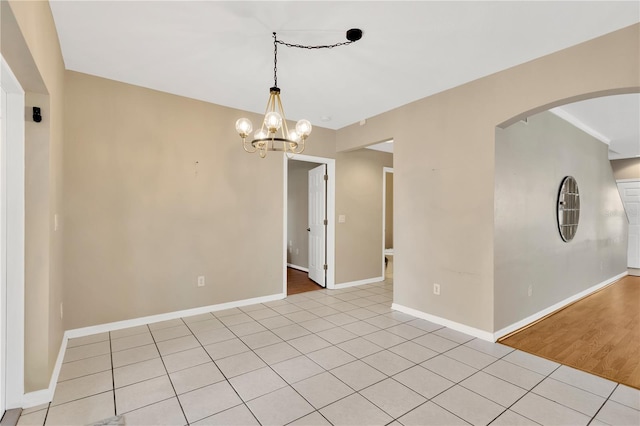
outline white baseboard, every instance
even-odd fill
[[[309,272],[309,269],[305,267],[300,266],[288,263],[287,262],[287,267],[288,267],[299,270],[305,272]]]
[[[443,318],[410,308],[394,303],[392,305],[392,309],[435,323],[486,341],[495,342],[500,338],[540,319],[606,286],[626,276],[628,273],[624,272],[559,302],[502,329],[493,333],[472,327]]]
[[[418,310],[394,303],[390,306],[395,310],[438,324],[483,340],[493,342],[493,333],[472,327],[453,321],[423,312]]]
[[[615,276],[578,293],[536,313],[493,333],[493,341],[496,341],[502,337],[507,335],[546,316],[590,294],[595,292],[629,274],[625,270],[625,272]]]
[[[24,394],[22,401],[22,408],[28,408],[47,403],[52,401],[62,365],[67,345],[69,339],[122,329],[136,326],[196,315],[250,305],[284,299],[287,294],[281,293],[272,295],[195,308],[150,316],[137,318],[75,329],[65,331],[55,366],[51,376],[50,383],[48,388]]]
[[[376,277],[372,278],[349,282],[339,284],[335,284],[334,289],[341,289],[356,286],[374,283],[384,281],[384,277],[380,276],[381,277]]]
[[[51,402],[53,398],[66,350],[68,339],[67,333],[65,331],[61,344],[55,366],[54,367],[48,388],[37,391],[26,393],[24,394],[22,404],[23,409],[32,407]]]
[[[283,292],[278,294],[218,304],[161,314],[120,321],[76,329],[68,330],[64,334],[69,338],[73,338],[111,331],[147,324],[196,315],[250,305],[283,299],[287,296]]]

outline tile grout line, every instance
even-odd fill
[[[379,329],[375,331],[361,336],[359,335],[353,338],[337,344],[330,342],[318,335],[318,333],[310,330],[306,329],[310,334],[308,335],[314,335],[319,338],[326,341],[331,345],[324,348],[317,349],[319,350],[306,353],[301,353],[301,356],[305,356],[304,357],[320,367],[323,371],[321,373],[315,374],[299,381],[300,382],[317,376],[324,373],[329,373],[333,377],[342,383],[346,386],[354,392],[352,392],[342,398],[345,398],[357,394],[369,402],[374,406],[390,417],[392,419],[394,419],[394,416],[387,412],[365,396],[360,393],[361,391],[377,384],[387,379],[391,379],[397,382],[393,377],[379,370],[375,367],[362,360],[363,359],[357,357],[353,360],[335,368],[338,368],[344,365],[355,363],[356,361],[360,361],[366,365],[370,367],[384,375],[384,378],[369,385],[362,389],[358,390],[354,389],[333,373],[315,362],[314,360],[308,357],[308,354],[322,350],[331,347],[335,347],[341,350],[343,350],[336,345],[349,341],[354,340],[358,338],[364,338],[364,336],[379,332],[380,331],[385,331],[389,328],[404,324],[411,320],[404,321],[400,321],[400,323],[384,328],[379,327],[369,323],[365,320],[361,320],[357,318],[352,317],[356,319],[352,323],[363,321]],[[314,408],[314,412],[318,412],[322,417],[326,419],[326,417],[319,411],[325,408],[338,401],[339,400],[333,401],[323,407],[317,408],[306,399],[303,395],[299,394],[293,385],[294,384],[290,384],[283,378],[272,368],[270,364],[266,365],[271,368],[274,373],[281,377],[285,382],[290,387],[300,395],[304,400],[308,402],[311,407]],[[388,348],[380,347],[380,350],[365,356],[370,356],[388,350],[389,348],[397,346],[411,340],[409,339],[405,339],[401,336],[394,334],[396,333],[388,332],[406,340],[396,345],[391,346]],[[330,321],[334,327],[332,328],[339,328],[348,331],[342,327],[351,323],[340,325],[334,323]],[[408,368],[395,374],[397,374],[410,368],[416,365],[419,365],[410,360],[406,360],[413,364],[415,364]],[[369,318],[374,318],[380,316],[385,316],[388,314],[382,314],[376,313],[376,315]],[[288,341],[283,339],[276,334],[283,342],[288,344]],[[260,357],[255,351],[254,349],[250,348],[249,349],[254,352],[256,356]],[[347,314],[348,315],[347,311],[339,311],[339,313]],[[357,307],[355,309],[367,309],[356,306],[358,305],[353,305]],[[372,342],[367,339],[366,340],[377,346],[380,346]],[[302,310],[308,312],[312,313],[306,309],[302,308]],[[294,322],[294,324],[299,326],[305,328],[304,326],[300,326],[299,324]],[[398,382],[402,386],[406,387],[403,383]],[[272,329],[267,329],[274,334]],[[265,395],[275,392],[275,390],[266,394]],[[310,413],[299,418],[302,418],[312,413]],[[346,300],[340,303],[348,303]],[[263,347],[273,346],[272,345],[268,345]],[[409,389],[413,392],[415,391],[407,387]],[[327,330],[322,330],[319,332],[326,331]],[[303,337],[307,335],[305,335],[298,337]],[[353,353],[349,355],[354,356]],[[285,328],[283,327],[276,327],[279,328]],[[239,336],[238,339],[242,340]],[[337,315],[336,313],[331,315]],[[405,360],[406,358],[401,357]],[[329,306],[328,304],[324,306]],[[259,347],[255,349],[260,349]],[[280,342],[275,344],[282,343]],[[292,421],[299,420],[297,419]],[[370,311],[374,313],[376,312]],[[428,334],[428,332],[424,334]],[[293,338],[292,340],[297,338]],[[298,349],[294,347],[296,350]]]
[[[112,388],[113,395],[114,411],[114,416],[117,416],[117,407],[115,387],[115,378],[113,362],[113,354],[111,340],[111,332],[108,333],[109,341],[109,352],[111,368]]]
[[[239,404],[205,417],[195,421],[200,421],[241,405],[244,405],[251,414],[256,420],[260,424],[261,424],[253,412],[239,394],[237,390],[233,386],[229,380],[227,376],[218,365],[211,355],[206,349],[198,337],[189,326],[185,321],[185,324],[196,340],[200,346],[211,360],[229,386],[235,393],[238,397],[242,404]],[[211,313],[214,318],[222,324],[224,328],[225,328],[235,335],[232,330],[230,330],[228,326],[212,313]],[[189,424],[189,421],[187,418],[185,412],[185,418]],[[198,389],[202,389],[202,388],[211,385],[206,385]],[[197,390],[197,388],[193,390],[189,391],[190,392]]]
[[[620,385],[618,382],[604,401],[590,420],[587,425],[588,426],[592,425],[591,424],[596,418],[599,413],[604,407],[611,397],[615,391]]]
[[[359,393],[359,391],[354,389],[346,383],[340,378],[338,377],[329,370],[325,369],[324,367],[320,365],[308,356],[308,354],[316,352],[330,347],[334,347],[347,353],[355,358],[354,360],[341,365],[342,366],[334,367],[336,368],[353,363],[357,361],[360,361],[364,363],[377,371],[379,371],[374,367],[361,360],[361,358],[356,357],[348,352],[338,347],[337,345],[348,341],[355,340],[358,338],[363,338],[363,336],[357,336],[352,339],[349,339],[343,342],[338,343],[338,344],[334,344],[325,339],[318,335],[319,332],[314,332],[308,329],[296,322],[293,323],[305,329],[311,334],[308,335],[314,335],[330,344],[330,346],[324,347],[311,352],[305,353],[300,352],[302,357],[304,357],[316,365],[317,365],[323,370],[321,373],[315,374],[299,381],[295,383],[301,382],[320,375],[320,374],[327,373],[342,383],[353,392],[352,392],[345,396],[329,403],[324,406],[317,408],[294,388],[293,384],[291,384],[284,379],[277,371],[273,370],[272,366],[267,363],[267,364],[272,370],[276,374],[283,379],[286,384],[290,387],[308,403],[308,404],[315,410],[311,412],[291,421],[288,424],[292,423],[313,413],[316,412],[320,415],[326,420],[330,423],[332,423],[319,411],[335,403],[341,399],[349,397],[353,395],[357,394],[371,403],[376,407],[393,419],[393,417],[388,413],[369,400],[364,396]],[[344,330],[343,325],[347,325],[351,323],[340,325],[338,325],[330,321],[334,327],[325,330],[321,330],[320,332],[332,329],[333,328],[339,328]],[[385,378],[375,383],[368,386],[369,387],[374,385],[388,378],[386,374],[382,372],[379,372],[385,376]],[[281,338],[283,342],[288,344],[295,349],[298,350],[297,348],[293,346],[286,340],[282,338],[276,334],[280,338]],[[371,355],[384,351],[386,349],[381,347],[381,350],[370,354]],[[375,333],[384,329],[380,329],[378,326],[379,330],[366,334],[366,335],[370,334]],[[372,318],[383,315],[385,314],[376,314],[376,315],[369,318]],[[364,321],[357,318],[353,317],[356,321],[353,322]],[[311,313],[310,311],[304,308],[300,308],[304,311]],[[301,337],[308,336],[305,335],[290,339],[293,340]],[[339,311],[339,313],[345,313],[349,311]],[[358,309],[364,309],[366,308],[360,307],[355,308]],[[322,317],[318,316],[319,319],[323,319]],[[337,315],[336,313],[331,315]],[[264,347],[272,346],[268,345]],[[331,306],[329,305],[323,305],[326,306]],[[276,327],[279,328],[284,328],[282,327]],[[268,330],[273,332],[271,329]],[[342,301],[347,303],[347,301]],[[375,345],[372,341],[371,343]],[[259,357],[257,353],[255,354]],[[293,358],[298,358],[297,356]],[[286,360],[281,361],[285,362]],[[375,312],[371,311],[371,312],[375,313]],[[250,348],[252,351],[254,350]],[[272,391],[271,393],[276,391]]]
[[[617,387],[621,384],[613,382],[617,384],[606,398],[591,392],[561,381],[557,380],[551,376],[554,372],[561,368],[564,364],[560,364],[550,373],[546,376],[531,389],[528,393],[533,393],[538,396],[542,398],[546,399],[564,407],[568,409],[588,417],[590,416],[576,409],[568,406],[557,401],[555,401],[543,395],[538,394],[532,391],[547,379],[551,379],[572,387],[576,389],[604,399],[604,401],[601,406],[597,411],[592,417],[588,423],[590,424],[595,418],[597,414],[602,408],[610,398],[613,393]]]
[[[149,332],[154,343],[160,357],[160,361],[161,361],[166,373],[167,378],[174,392],[175,397],[179,405],[180,409],[187,424],[189,424],[189,421],[187,417],[174,385],[165,363],[162,355],[158,346],[158,343],[150,327],[149,328]],[[153,403],[154,404],[164,401],[163,399],[162,401],[157,401]],[[186,326],[186,324],[182,318],[179,319],[182,321]],[[164,400],[171,399],[172,398],[168,398]]]
[[[563,365],[560,364],[555,368],[542,379],[537,383],[523,395],[511,404],[498,416],[492,420],[489,424],[493,423],[495,420],[507,411],[511,410],[512,407],[521,400],[528,395],[533,392],[533,388],[534,390],[541,383],[548,378]],[[550,400],[551,401],[566,408],[570,409],[581,414],[583,414],[578,411],[559,403],[555,401]],[[522,414],[512,410],[515,413],[519,415],[537,423],[538,422]],[[534,393],[536,395],[548,400],[550,399],[543,396]],[[528,371],[533,371],[532,369]],[[513,351],[509,353],[513,353]]]
[[[308,353],[306,354],[301,352],[300,356],[304,356],[307,359],[313,363],[317,365],[323,370],[321,373],[315,374],[311,376],[301,380],[299,381],[303,381],[313,377],[317,376],[326,372],[330,374],[335,378],[341,382],[346,386],[353,391],[353,392],[346,396],[344,397],[347,397],[353,395],[357,393],[359,394],[359,392],[355,390],[350,386],[342,381],[339,377],[335,376],[330,370],[326,370],[325,368],[318,364],[312,359],[307,356]],[[276,371],[275,371],[271,365],[265,362],[266,365],[287,384],[288,388],[289,387],[308,403],[308,404],[315,410],[311,412],[317,411],[324,419],[324,415],[321,414],[319,410],[324,408],[338,401],[334,401],[320,408],[316,409],[314,405],[309,401],[294,388],[293,385],[288,382]],[[309,331],[309,335],[314,335],[319,338],[327,342],[330,346],[324,347],[327,348],[331,346],[336,347],[338,346],[324,339],[316,333],[307,329],[305,330]],[[283,342],[288,344],[297,350],[298,349],[291,345],[288,341],[283,339],[272,331],[272,329],[268,329],[267,331],[269,331],[283,341],[281,342],[275,343],[273,344],[278,344]],[[247,348],[248,346],[251,352],[252,352],[259,358],[264,362],[260,356],[255,352],[255,350],[247,345]],[[267,393],[256,398],[255,399],[262,397],[271,393],[275,392],[280,389],[281,389],[285,388],[283,387]],[[246,345],[246,344],[242,339],[242,338],[236,335],[237,334],[232,331],[234,330],[230,330],[233,334],[237,336],[237,338],[241,341]],[[332,328],[343,328],[335,323],[331,323],[335,326]],[[345,365],[360,360],[360,358],[356,358],[355,360],[343,365]],[[310,314],[311,312],[301,307],[301,311],[309,312]],[[305,327],[301,326],[296,322],[294,322],[294,325],[298,325],[298,326],[303,328]],[[294,338],[289,340],[293,340],[297,338],[307,336],[305,335]],[[381,348],[381,350],[374,353],[376,353],[381,352],[385,348]],[[312,413],[309,413],[299,418],[302,418]],[[355,338],[349,340],[353,340],[362,336],[358,336]],[[276,327],[276,329],[285,327],[287,326],[282,326],[284,327]],[[357,319],[353,322],[361,321],[356,318]],[[383,314],[379,314],[375,316],[385,315]],[[267,345],[263,347],[267,347],[272,345]],[[390,415],[383,410],[382,411],[384,412],[388,415]],[[292,313],[300,312],[300,311],[296,311]],[[286,314],[279,314],[284,316]],[[295,421],[298,419],[295,419],[291,421]],[[311,351],[313,352],[308,352],[310,353],[314,352],[316,351]],[[285,360],[281,362],[285,362],[287,360]],[[324,349],[325,348],[321,348],[320,350]],[[248,371],[247,373],[243,373],[245,374],[249,373]],[[345,312],[341,312],[339,313],[343,313]],[[261,348],[257,348],[255,349],[259,349]],[[255,371],[257,370],[253,370],[251,371]],[[361,395],[363,398],[365,397]],[[315,314],[312,313],[314,316]],[[378,408],[380,407],[375,406]],[[392,417],[393,419],[393,416],[389,416]],[[327,306],[329,305],[324,305]],[[298,357],[293,357],[296,358]],[[376,382],[377,383],[380,381]]]
[[[461,385],[462,381],[463,381],[483,370],[481,369],[477,369],[477,371],[469,376],[464,378],[457,382],[454,382],[446,377],[443,376],[438,373],[420,365],[421,363],[417,364],[415,365],[417,365],[423,368],[424,368],[432,373],[437,375],[453,383],[453,385],[448,387],[440,392],[429,398],[423,403],[405,413],[401,416],[395,419],[396,421],[400,421],[398,419],[417,409],[422,406],[429,402],[430,402],[435,405],[446,411],[456,417],[467,423],[469,423],[469,422],[451,411],[445,407],[442,406],[433,400],[440,395],[455,387],[457,385],[462,387],[492,402],[494,402],[483,396]],[[459,343],[458,345],[447,350],[431,358],[428,359],[431,359],[436,358],[436,357],[441,355],[446,356],[445,353],[450,351],[461,346],[462,346],[475,339],[472,339],[468,341],[463,343]],[[508,353],[507,353],[490,364],[488,365],[491,365],[508,355]],[[508,410],[508,408],[503,411],[502,411],[498,417]],[[463,363],[452,358],[449,358],[454,360],[455,361],[460,362],[463,364],[467,365],[469,364]],[[494,418],[489,424],[494,421],[496,420]],[[429,334],[434,333],[429,331],[428,335]],[[444,337],[437,335],[436,336],[444,338]],[[471,368],[475,368],[476,367],[470,366]],[[495,403],[499,406],[500,404]],[[434,332],[437,331],[438,330],[434,330]],[[459,342],[455,342],[453,343],[457,343]],[[412,390],[414,389],[408,388]],[[474,348],[469,348],[472,349]]]
[[[324,416],[319,411],[319,409],[316,409],[314,405],[302,395],[292,386],[294,385],[290,383],[276,371],[273,369],[272,365],[266,362],[260,355],[256,353],[254,349],[249,346],[243,341],[241,337],[236,334],[233,330],[229,329],[229,331],[235,335],[237,339],[243,342],[255,356],[256,356],[267,366],[260,368],[265,368],[267,367],[283,381],[287,385],[267,393],[259,396],[251,400],[252,401],[256,399],[260,398],[275,392],[281,389],[288,387],[290,388],[306,402],[309,406],[313,408],[313,411],[291,421],[290,423],[305,417],[316,411],[324,418]],[[323,367],[319,365],[314,361],[306,356],[306,355],[290,344],[285,340],[281,338],[270,329],[266,329],[269,331],[283,341],[273,344],[285,343],[287,344],[297,351],[301,353],[300,357],[301,356],[305,356],[304,357],[320,367],[323,371],[327,371]],[[259,424],[263,424],[259,420],[256,415],[247,404],[248,401],[245,402],[240,395],[238,395],[243,402],[247,407],[254,417],[255,417]],[[247,374],[253,371],[259,370],[257,369],[242,374],[242,375]],[[296,322],[292,325],[297,325],[303,328],[305,328],[301,326]],[[322,373],[317,374],[309,377],[314,377]],[[284,326],[282,327],[277,327],[278,328],[283,328],[289,326]],[[235,389],[229,381],[230,386]],[[294,357],[290,359],[298,358],[299,356]],[[273,346],[271,345],[263,346],[264,347]],[[310,332],[312,335],[316,333]],[[284,360],[280,362],[284,362],[288,360]],[[260,350],[262,348],[255,348]],[[283,316],[285,314],[279,314]],[[298,337],[304,337],[303,335]],[[307,310],[300,308],[305,311]],[[235,376],[240,377],[241,375]],[[295,311],[298,312],[300,311]],[[302,379],[305,380],[307,379]]]

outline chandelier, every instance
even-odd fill
[[[277,39],[276,32],[273,32],[274,48],[274,85],[269,89],[270,93],[261,127],[253,135],[249,142],[249,137],[254,127],[248,118],[241,118],[236,121],[235,127],[241,139],[244,150],[249,153],[258,152],[261,158],[265,158],[268,151],[283,151],[290,159],[293,155],[302,153],[305,148],[305,142],[312,130],[312,126],[309,120],[302,119],[297,122],[294,129],[289,130],[280,95],[277,79],[277,50],[278,44],[296,48],[313,49],[331,48],[352,43],[362,38],[362,31],[358,29],[351,29],[347,31],[347,41],[331,45],[309,46],[285,43]]]

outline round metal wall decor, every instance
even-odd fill
[[[559,232],[562,239],[566,242],[571,241],[574,237],[578,227],[580,212],[580,202],[578,186],[576,180],[571,176],[566,176],[561,183],[557,201],[557,219]]]

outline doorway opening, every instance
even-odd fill
[[[617,181],[618,189],[627,215],[628,223],[628,235],[627,264],[629,275],[640,275],[640,179],[621,179]]]
[[[302,155],[289,159],[284,155],[284,209],[285,213],[284,228],[284,274],[283,293],[288,295],[325,288],[334,288],[335,266],[335,227],[334,223],[335,211],[335,159]]]
[[[394,247],[393,236],[393,168],[383,167],[383,192],[382,197],[383,201],[382,210],[382,215],[383,219],[382,226],[383,237],[382,258],[383,258],[382,275],[387,283],[393,283]]]

